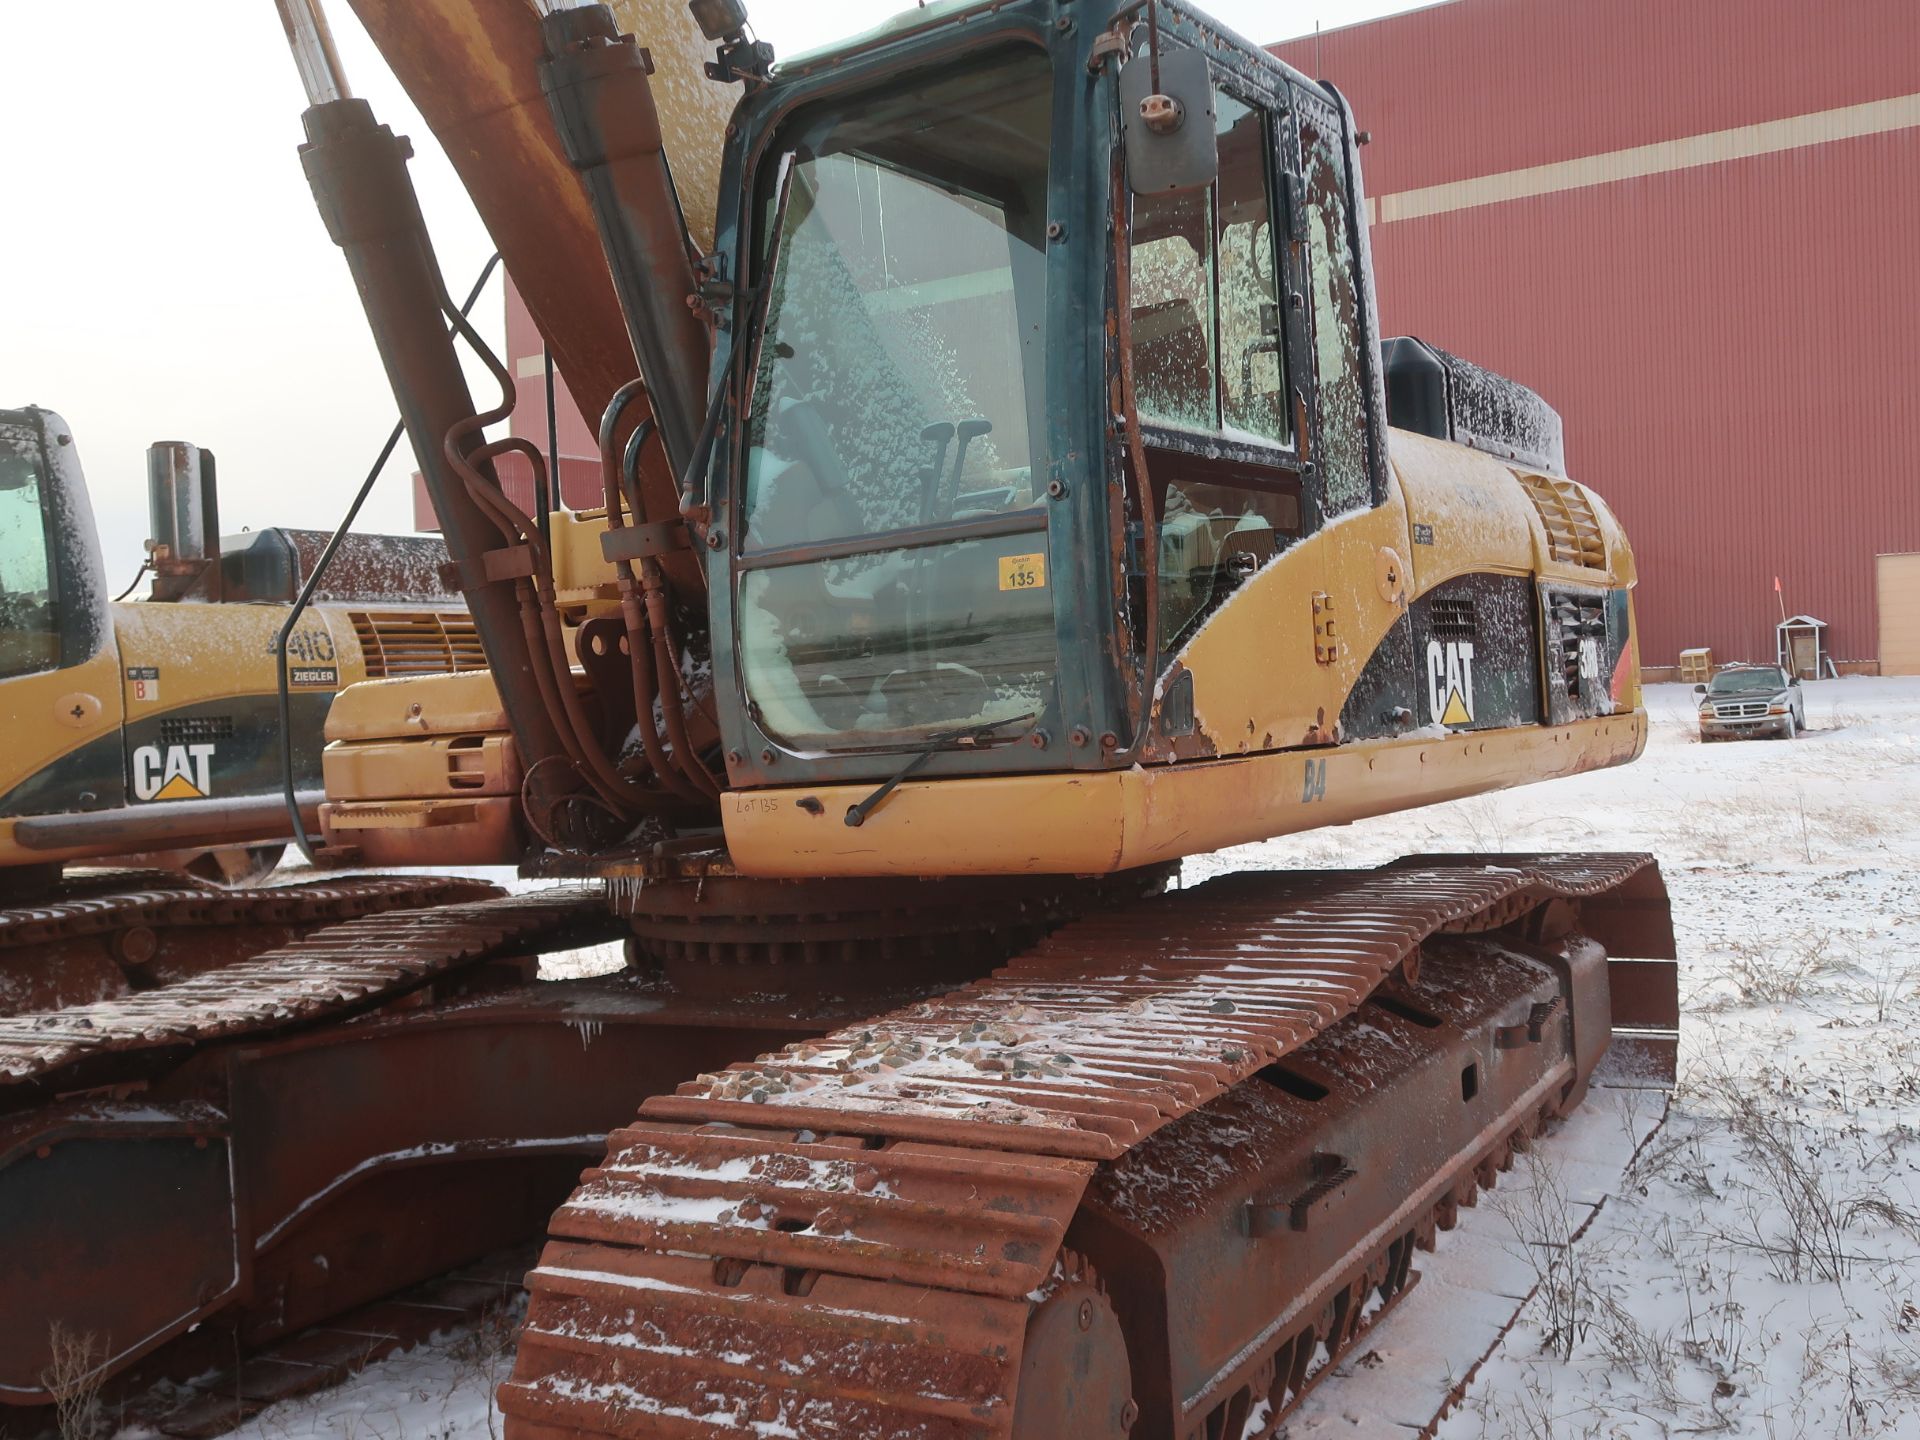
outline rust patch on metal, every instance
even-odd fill
[[[548,933],[584,915],[605,916],[604,900],[595,889],[568,886],[513,896],[373,914],[341,922],[243,962],[189,977],[173,985],[85,1005],[0,1019],[0,1105],[31,1088],[102,1082],[102,1070],[138,1069],[140,1055],[187,1050],[212,1041],[285,1030],[301,1024],[353,1013],[424,983],[447,970],[481,959],[525,936]],[[174,904],[245,907],[247,895],[275,903],[272,890],[170,900]],[[356,882],[342,882],[329,888],[350,895]],[[298,906],[297,897],[276,903]]]
[[[63,877],[40,901],[0,908],[0,965],[8,981],[0,993],[0,1017],[26,1014],[46,1021],[48,1012],[152,989],[240,962],[320,926],[399,909],[472,901],[501,893],[490,883],[442,877],[362,877],[250,889],[228,889],[171,872],[108,870]]]
[[[536,8],[514,0],[352,0],[352,7],[455,166],[584,415],[595,418],[636,368],[583,184],[566,160],[540,87],[538,65],[544,51]],[[678,518],[678,482],[654,447],[641,461],[641,493],[650,522]],[[699,595],[699,558],[685,549],[663,561],[676,592]],[[704,212],[708,204],[688,189],[689,207]],[[677,28],[683,24],[683,10],[667,18]]]

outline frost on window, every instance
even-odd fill
[[[1144,421],[1265,447],[1293,442],[1275,236],[1269,118],[1261,109],[1218,90],[1215,96],[1218,178],[1208,189],[1165,195],[1135,195],[1132,214],[1132,327],[1136,402]],[[1160,452],[1152,466],[1155,483],[1164,486],[1158,530],[1158,633],[1163,654],[1176,652],[1241,584],[1301,532],[1298,497],[1255,472],[1242,484],[1201,480],[1186,457],[1172,449]]]
[[[1285,349],[1278,306],[1267,119],[1264,112],[1218,91],[1215,100],[1220,166],[1217,183],[1209,189],[1134,197],[1131,227],[1132,336],[1136,403],[1145,420],[1260,443],[1287,443],[1291,438],[1285,382]]]
[[[1217,429],[1210,190],[1134,196],[1131,241],[1131,319],[1136,405],[1143,418],[1182,428],[1209,431]]]
[[[1300,135],[1310,257],[1309,282],[1320,422],[1320,474],[1323,512],[1329,517],[1370,504],[1372,492],[1367,467],[1366,420],[1360,360],[1360,324],[1353,252],[1348,240],[1345,167],[1337,131],[1313,118],[1313,111],[1302,109]]]
[[[780,237],[755,394],[747,473],[748,547],[803,543],[903,528],[946,518],[962,508],[1031,503],[1030,400],[1037,406],[1043,355],[1040,253],[1013,236],[1009,203],[966,194],[859,155],[829,154],[796,163]],[[963,424],[969,433],[964,452],[954,443]]]
[[[53,669],[59,664],[59,648],[44,500],[45,492],[36,439],[30,431],[15,426],[0,426],[0,678]]]
[[[1222,429],[1241,438],[1285,443],[1290,439],[1289,408],[1285,400],[1284,342],[1278,305],[1266,117],[1263,113],[1222,92],[1215,97],[1219,154],[1217,258]]]
[[[1038,717],[1050,692],[1056,649],[1053,614],[1045,586],[1001,589],[1002,560],[1035,550],[1030,536],[1017,536],[874,552],[850,561],[821,561],[756,570],[744,575],[740,591],[740,633],[750,670],[750,692],[766,729],[782,739],[827,744],[837,735],[860,745],[920,732]]]
[[[972,66],[797,118],[781,136],[785,152],[766,162],[757,223],[772,264],[746,436],[738,612],[740,669],[749,704],[768,733],[804,751],[924,741],[927,734],[1039,714],[1050,700],[1056,649],[1044,513],[1045,357],[1050,67],[1039,51],[1009,51]]]

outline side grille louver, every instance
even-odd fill
[[[159,729],[161,744],[170,746],[201,742],[218,742],[232,739],[234,734],[234,720],[232,715],[171,717],[161,720]]]
[[[1557,649],[1567,696],[1578,699],[1584,690],[1581,657],[1583,639],[1592,639],[1596,645],[1604,645],[1606,633],[1605,603],[1600,597],[1555,591],[1549,596]]]
[[[350,618],[363,655],[368,678],[375,678],[484,669],[488,665],[471,616],[460,612],[350,611]]]
[[[1522,473],[1519,478],[1538,510],[1547,531],[1552,558],[1560,562],[1595,569],[1605,569],[1607,563],[1604,540],[1596,514],[1585,492],[1573,482],[1564,479]]]
[[[1432,638],[1444,641],[1473,641],[1477,639],[1477,619],[1475,602],[1473,596],[1435,596],[1431,602],[1430,619],[1430,631]]]

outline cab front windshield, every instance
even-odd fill
[[[1761,693],[1771,694],[1787,687],[1789,682],[1783,672],[1775,667],[1758,668],[1721,671],[1712,681],[1709,693],[1716,695]]]
[[[37,434],[26,426],[0,423],[0,679],[56,668],[59,662],[59,641],[54,600],[54,570],[49,542],[45,487]]]
[[[890,90],[799,113],[761,170],[755,227],[766,285],[745,439],[737,582],[738,644],[745,695],[765,733],[798,750],[885,748],[928,743],[948,732],[995,727],[997,739],[1015,739],[1050,703],[1056,660],[1044,501],[1044,319],[1050,72],[1041,52],[1018,50]]]

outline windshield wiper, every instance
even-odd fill
[[[843,822],[850,827],[859,827],[896,787],[926,764],[942,748],[951,744],[967,745],[978,744],[998,730],[1036,718],[1036,712],[1028,712],[1021,715],[987,723],[966,726],[929,735],[915,755],[892,776],[864,799],[848,807]]]

